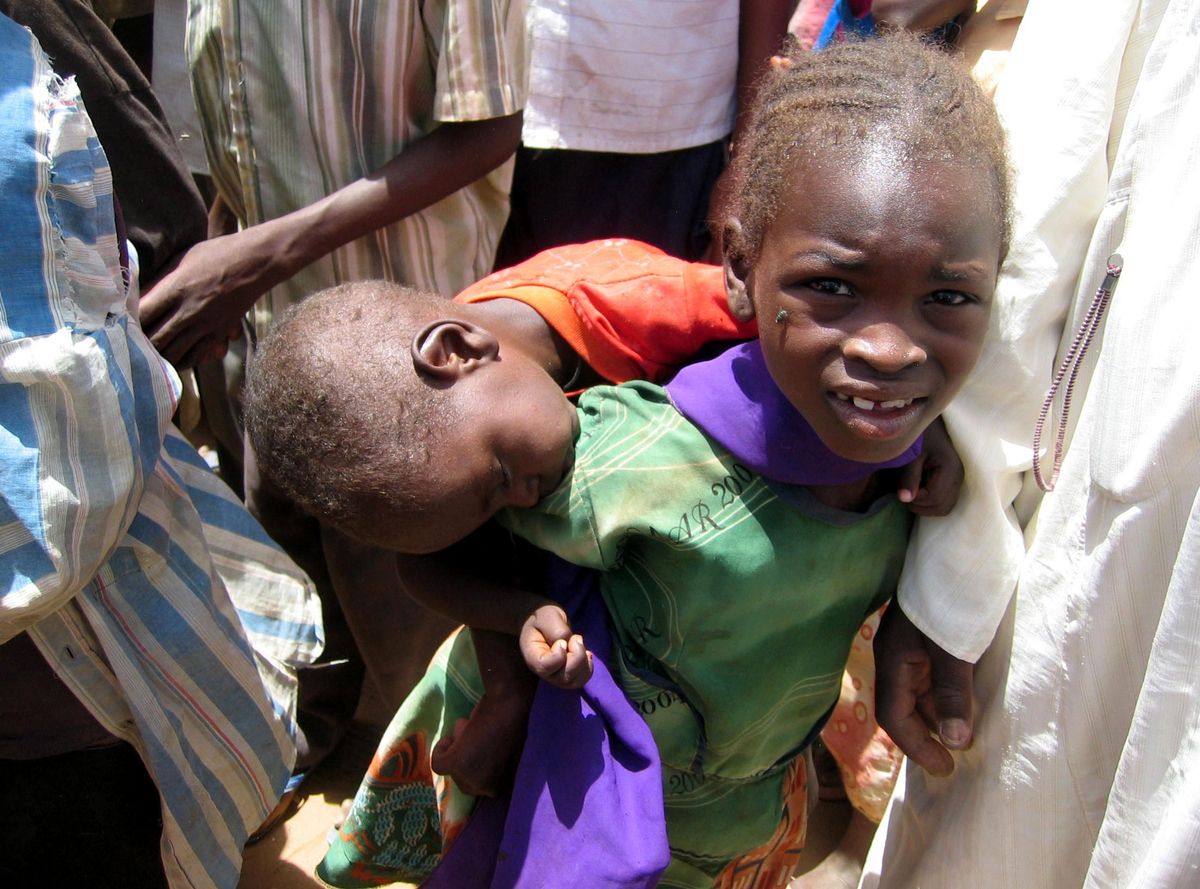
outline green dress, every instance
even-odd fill
[[[765,843],[775,833],[785,808],[789,767],[814,737],[839,694],[842,673],[854,632],[893,592],[907,544],[911,515],[893,496],[880,499],[865,513],[845,513],[822,505],[803,488],[774,484],[746,468],[673,408],[664,388],[638,382],[588,390],[579,401],[581,431],[573,473],[564,485],[532,509],[507,511],[500,520],[517,534],[571,562],[603,571],[601,587],[614,626],[615,676],[648,722],[660,751],[671,862],[662,886],[706,887],[731,860]],[[380,809],[369,775],[351,817]],[[415,736],[412,720],[389,728],[384,747]],[[368,846],[360,832],[379,822],[377,816],[350,825],[348,845]],[[449,729],[459,714],[444,714],[434,732]],[[425,679],[433,685],[447,683],[444,666]],[[344,847],[329,854],[344,859]]]

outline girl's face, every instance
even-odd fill
[[[911,164],[896,147],[882,144],[852,159],[829,156],[803,160],[782,188],[777,216],[765,230],[758,258],[749,271],[727,267],[731,307],[743,318],[755,313],[767,365],[778,386],[832,450],[845,458],[878,463],[899,456],[944,409],[977,361],[985,334],[1000,260],[1001,225],[989,176],[965,165],[935,162]]]

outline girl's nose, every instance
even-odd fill
[[[898,373],[909,367],[923,364],[928,356],[924,349],[912,339],[902,326],[892,322],[881,322],[860,328],[847,337],[843,345],[843,353],[846,358],[863,362],[879,373],[893,374]]]

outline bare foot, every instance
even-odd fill
[[[435,773],[451,776],[461,791],[474,796],[503,796],[510,792],[524,742],[532,695],[506,698],[487,691],[476,705],[469,718],[457,720],[451,735],[442,738],[431,751],[431,767]]]

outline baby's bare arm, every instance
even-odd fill
[[[477,534],[447,550],[429,555],[396,554],[400,579],[409,595],[428,608],[475,629],[489,630],[517,637],[527,618],[539,608],[550,603],[549,599],[517,586],[496,566],[495,549]]]
[[[431,753],[431,765],[436,772],[450,776],[463,791],[480,797],[505,794],[510,788],[523,747],[528,716],[538,676],[563,686],[568,681],[581,685],[590,675],[590,658],[579,635],[572,634],[567,617],[558,606],[510,581],[511,546],[506,535],[488,527],[447,552],[426,556],[397,555],[397,569],[407,592],[427,607],[470,626],[485,693],[468,718],[459,720],[450,735],[440,740]],[[527,634],[531,644],[541,648],[532,658],[524,653]]]
[[[582,636],[572,632],[567,615],[558,605],[550,604],[539,608],[527,619],[519,637],[520,649],[526,664],[538,677],[562,688],[580,688],[587,682],[592,672],[592,655],[585,647]]]
[[[539,677],[561,687],[580,687],[591,675],[591,656],[579,635],[572,632],[567,616],[557,604],[514,583],[504,567],[510,562],[511,551],[506,549],[507,535],[496,535],[494,529],[486,528],[447,551],[427,556],[397,555],[398,572],[406,590],[420,603],[476,630],[490,630],[519,639],[519,650],[530,670]]]

